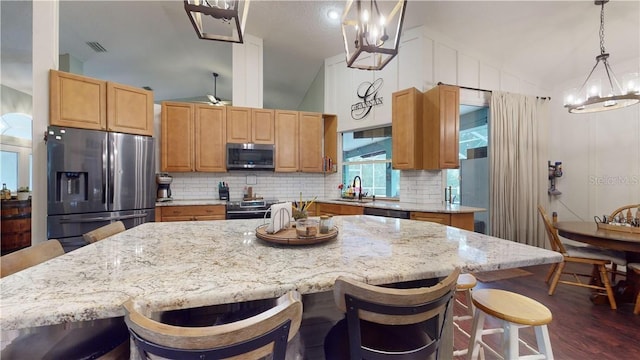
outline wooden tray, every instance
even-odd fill
[[[330,230],[328,234],[319,234],[314,237],[304,238],[298,238],[295,228],[286,229],[274,234],[269,234],[266,232],[267,224],[256,227],[256,237],[265,241],[274,243],[290,245],[307,245],[325,242],[336,238],[338,234],[338,228],[335,226]]]
[[[608,230],[622,232],[629,233],[640,234],[640,228],[638,227],[622,226],[606,224],[598,222],[596,222],[598,229]]]

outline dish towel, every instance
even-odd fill
[[[292,210],[292,202],[285,202],[272,205],[270,209],[271,213],[271,220],[266,230],[267,233],[272,234],[284,229],[287,229],[289,226]]]

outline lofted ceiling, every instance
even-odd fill
[[[200,97],[213,92],[213,72],[218,72],[217,91],[218,98],[230,99],[232,93],[231,44],[198,39],[185,13],[182,1],[68,1],[60,0],[60,54],[68,53],[83,63],[83,70],[86,75],[137,86],[150,86],[154,91],[156,101]],[[473,54],[479,54],[496,66],[518,72],[550,90],[559,81],[586,76],[599,52],[599,7],[590,1],[416,1],[408,0],[404,29],[423,25],[449,39],[452,44]],[[339,20],[330,20],[326,14],[333,8],[341,13],[346,1],[280,1],[252,0],[245,31],[264,40],[264,108],[297,109],[323,64],[324,59],[341,53],[343,49]],[[21,63],[30,59],[30,34],[11,28],[26,24],[31,12],[23,10],[31,1],[19,1],[15,7],[2,0],[2,84],[29,93],[30,66]],[[616,62],[640,58],[640,1],[611,0],[605,7],[605,42],[614,70]],[[108,52],[97,53],[85,44],[89,41],[99,42]]]

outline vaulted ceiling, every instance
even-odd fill
[[[213,71],[220,74],[217,84],[217,96],[229,100],[232,93],[231,44],[198,39],[185,13],[182,1],[60,1],[60,54],[67,53],[82,62],[85,75],[134,85],[153,87],[156,100],[197,97],[213,92]],[[408,0],[405,29],[421,25],[441,34],[463,49],[480,54],[491,60],[495,66],[513,69],[549,88],[561,80],[586,76],[599,52],[599,7],[588,1],[419,1]],[[252,0],[245,31],[264,40],[264,107],[296,109],[323,64],[325,58],[340,54],[343,50],[339,21],[328,19],[327,12],[332,9],[342,11],[346,1],[268,1]],[[30,1],[20,1],[13,5],[2,0],[2,84],[29,93],[30,66],[22,63],[30,59],[30,33],[14,29],[30,22]],[[605,42],[613,67],[619,61],[640,58],[640,1],[611,0],[605,7]],[[99,42],[108,52],[98,54],[85,44],[90,41]]]

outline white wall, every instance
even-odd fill
[[[584,78],[577,78],[562,83],[555,87],[553,92],[550,113],[550,147],[549,152],[551,161],[561,161],[564,175],[556,181],[556,186],[563,195],[551,197],[551,209],[558,212],[560,220],[578,220],[591,221],[595,215],[609,214],[621,206],[640,203],[640,104],[621,109],[590,114],[570,114],[562,105],[562,92],[583,83]],[[619,78],[626,72],[640,72],[640,58],[622,62],[610,63]]]

